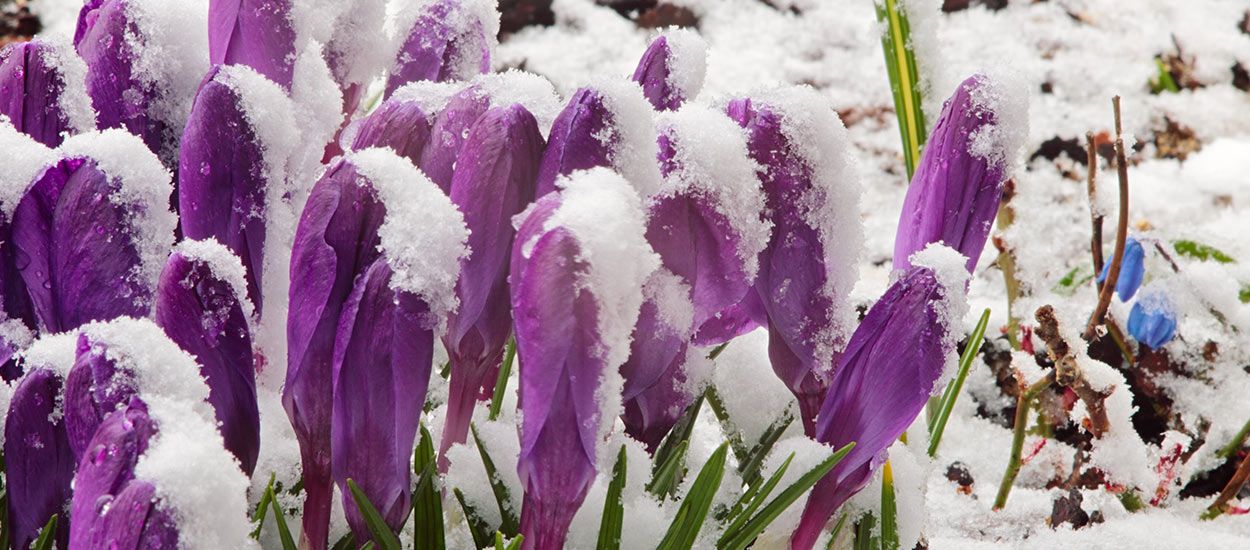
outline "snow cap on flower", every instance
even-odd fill
[[[974,269],[983,249],[998,208],[1004,184],[1010,176],[1027,133],[1027,93],[1023,81],[1009,74],[976,74],[963,81],[948,100],[931,132],[905,198],[896,236],[893,265],[896,270],[907,269],[910,256],[931,243],[941,242],[965,255],[969,272]]]
[[[646,49],[633,75],[633,80],[641,85],[647,99],[656,110],[675,110],[699,94],[706,72],[706,44],[696,31],[675,28],[666,31],[655,38]]]
[[[28,548],[37,537],[39,531],[53,514],[64,516],[64,508],[70,497],[76,457],[70,447],[61,410],[63,373],[33,362],[27,362],[27,373],[18,384],[8,408],[4,429],[4,446],[7,506],[11,541],[15,548]],[[68,536],[67,523],[59,522],[58,537],[62,547]]]
[[[768,92],[750,99],[733,100],[726,110],[747,131],[749,153],[759,165],[768,216],[773,225],[771,237],[760,256],[755,288],[766,313],[770,335],[769,355],[775,372],[798,398],[805,428],[811,435],[816,415],[829,384],[838,351],[845,345],[856,315],[846,298],[855,282],[863,237],[858,208],[860,191],[845,129],[827,101],[810,87],[795,87]]]
[[[156,292],[154,318],[168,337],[182,349],[196,358],[201,373],[209,386],[209,400],[213,407],[226,447],[239,461],[243,472],[250,476],[255,467],[260,445],[260,428],[253,361],[252,336],[253,307],[248,299],[244,269],[236,255],[214,240],[181,242],[168,259]]]
[[[660,188],[660,176],[656,161],[657,155],[656,134],[652,119],[653,110],[642,93],[642,89],[637,83],[619,79],[603,79],[580,89],[572,96],[564,109],[553,122],[537,180],[537,197],[555,191],[557,179],[577,171],[598,167],[612,168],[626,178],[644,198]]]
[[[397,294],[412,294],[429,309],[424,318],[437,326],[456,305],[455,287],[467,233],[462,216],[442,193],[410,163],[390,150],[373,148],[351,153],[332,163],[311,191],[297,229],[291,263],[290,307],[287,326],[289,352],[283,403],[299,441],[308,500],[304,530],[315,544],[325,544],[331,503],[331,453],[332,419],[336,399],[334,381],[341,350],[336,341],[351,336],[342,327],[350,307],[359,307],[360,296],[351,302],[357,280],[381,258],[388,269],[385,286]],[[410,434],[395,433],[388,436],[395,445],[411,447],[415,431]],[[398,401],[379,398],[377,407],[397,406],[412,400],[410,395]],[[366,305],[375,306],[383,294],[374,293]],[[374,366],[390,370],[390,361]],[[381,430],[383,422],[369,428]],[[422,354],[409,359],[418,361]]]
[[[497,371],[512,325],[507,282],[510,253],[515,232],[511,221],[534,199],[534,179],[543,149],[543,140],[534,117],[520,104],[492,108],[480,117],[469,132],[456,164],[450,192],[451,201],[463,212],[469,232],[468,245],[470,253],[461,264],[461,273],[456,285],[459,308],[449,316],[447,332],[443,335],[443,344],[449,355],[452,370],[447,414],[441,446],[442,451],[465,440],[474,405],[480,399],[489,399],[492,394]]]
[[[86,68],[82,61],[69,46],[39,38],[28,42],[12,43],[0,50],[0,117],[5,117],[20,131],[49,147],[57,147],[67,135],[95,130],[95,115],[84,84]]]
[[[1128,332],[1139,342],[1153,349],[1161,348],[1174,338],[1177,325],[1177,315],[1175,306],[1165,290],[1155,285],[1148,285],[1131,309],[1127,325]]]
[[[87,322],[123,316],[147,316],[151,307],[151,297],[172,240],[176,218],[168,207],[171,175],[137,137],[118,129],[72,136],[59,148],[63,159],[44,173],[27,191],[12,213],[11,229],[16,252],[30,261],[19,270],[40,327],[51,332],[69,331]]]
[[[831,516],[850,497],[865,486],[883,459],[884,451],[911,425],[947,372],[967,309],[965,287],[968,276],[963,255],[947,247],[935,244],[912,256],[910,266],[869,310],[841,355],[828,393],[820,409],[815,432],[816,439],[836,449],[854,441],[856,447],[814,487],[790,544],[795,548],[809,549]]]
[[[388,96],[405,83],[425,80],[432,81],[467,80],[475,75],[489,72],[499,29],[499,15],[494,2],[487,0],[423,0],[406,3],[394,19],[393,33],[397,49],[385,90]]]
[[[356,0],[344,5],[334,22],[332,34],[325,45],[325,57],[333,77],[343,94],[343,112],[349,116],[356,111],[368,85],[384,68],[390,58],[388,45],[389,41],[383,29],[383,24],[386,17],[386,0]]]
[[[207,7],[202,0],[175,2],[163,0],[103,0],[86,3],[80,13],[74,44],[86,65],[86,88],[97,114],[97,125],[102,128],[124,128],[143,139],[148,148],[172,165],[178,155],[178,143],[200,80],[209,68]]]
[[[208,49],[210,62],[215,65],[245,65],[286,89],[291,87],[294,68],[296,36],[291,16],[292,0],[209,0],[208,23]]]
[[[525,489],[520,531],[525,537],[525,548],[552,549],[562,546],[570,523],[586,495],[600,465],[600,444],[620,411],[621,381],[615,370],[628,357],[630,336],[643,300],[641,287],[660,262],[644,240],[643,214],[639,198],[622,177],[604,168],[576,173],[560,181],[561,191],[544,197],[522,214],[511,254],[511,295],[520,367],[520,450],[517,470]]]
[[[1127,302],[1135,295],[1143,282],[1145,271],[1144,259],[1145,253],[1143,246],[1136,238],[1127,237],[1119,275],[1114,288],[1121,301]],[[1103,283],[1107,279],[1111,265],[1108,260],[1096,279],[1099,283]]]

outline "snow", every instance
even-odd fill
[[[651,275],[642,288],[644,300],[655,304],[666,329],[685,339],[690,338],[693,328],[693,306],[691,302],[689,285],[682,278],[660,265]]]
[[[42,39],[36,38],[48,46],[40,49],[47,65],[58,69],[63,82],[56,102],[66,116],[68,124],[74,134],[96,130],[96,114],[86,88],[86,66],[83,60],[66,40],[60,38]]]
[[[1023,144],[1028,135],[1029,122],[1027,85],[1019,74],[1009,69],[999,69],[990,73],[976,76],[977,84],[972,91],[971,97],[973,110],[992,114],[995,123],[982,126],[969,139],[970,152],[975,156],[1003,169],[1006,177],[1010,176],[1012,168],[1016,165]]]
[[[348,159],[370,182],[386,209],[384,221],[378,230],[381,250],[393,272],[389,287],[419,295],[428,305],[432,317],[444,323],[447,314],[458,306],[455,287],[460,271],[460,261],[468,256],[467,241],[468,233],[463,216],[446,195],[408,160],[385,148],[369,148],[349,154]]]
[[[17,130],[7,119],[0,119],[0,149],[6,152],[6,168],[0,171],[0,210],[6,223],[10,220],[21,199],[31,184],[41,177],[48,167],[57,162],[58,156],[54,151]]]
[[[87,158],[93,160],[99,168],[113,180],[117,186],[109,196],[110,202],[131,212],[129,232],[141,260],[135,275],[150,288],[155,288],[172,244],[177,217],[169,208],[169,199],[172,193],[172,174],[144,144],[141,139],[120,129],[110,129],[99,132],[75,135],[64,141],[59,150],[65,158]]]
[[[549,80],[534,74],[517,70],[509,70],[501,73],[492,73],[475,77],[469,85],[478,87],[490,100],[491,107],[504,107],[514,104],[522,104],[535,118],[545,138],[562,106],[562,101]]]
[[[439,19],[438,23],[452,29],[451,38],[455,41],[471,40],[471,42],[460,42],[455,51],[462,54],[450,60],[454,69],[449,73],[463,78],[479,73],[480,55],[483,49],[494,52],[498,45],[497,37],[500,23],[495,0],[461,0],[449,3],[453,6],[445,19]],[[399,61],[403,46],[415,29],[414,25],[437,4],[446,0],[414,0],[403,2],[390,2],[391,11],[388,15],[387,34],[391,35],[391,59]]]
[[[350,3],[350,9],[345,9],[335,22],[333,33],[326,46],[326,58],[332,60],[331,65],[337,81],[345,87],[350,85],[363,86],[369,83],[390,61],[388,42],[382,28],[385,14],[386,0],[359,0]]]
[[[957,368],[958,356],[955,352],[958,341],[963,339],[966,332],[964,321],[970,311],[964,290],[969,277],[966,268],[966,257],[953,249],[938,243],[931,243],[924,250],[917,252],[909,259],[913,265],[929,268],[934,274],[940,287],[941,299],[931,305],[943,330],[942,347],[947,356],[946,366],[941,377],[936,381],[931,391],[936,392],[942,391],[953,376]]]
[[[247,295],[247,287],[245,275],[245,269],[237,256],[214,238],[203,240],[184,240],[175,246],[173,251],[192,261],[202,263],[207,266],[214,277],[224,281],[228,284],[244,315],[250,325],[255,322],[255,309]]]
[[[642,88],[635,82],[622,78],[599,78],[587,86],[598,94],[609,113],[610,124],[605,133],[594,137],[609,146],[609,160],[614,168],[645,198],[659,190],[661,179],[660,171],[656,161],[658,150],[652,114],[654,110],[643,94]]]
[[[663,31],[660,36],[666,39],[669,51],[669,64],[670,72],[667,77],[667,83],[671,88],[681,91],[681,95],[688,101],[695,99],[703,85],[707,69],[707,44],[697,32],[687,29],[674,28]]]
[[[739,434],[743,441],[752,443],[759,441],[768,427],[785,415],[794,413],[794,398],[787,386],[776,377],[768,359],[767,350],[769,337],[766,329],[758,329],[733,340],[714,361],[716,367],[712,375],[712,382],[721,397],[734,431]]]
[[[124,4],[134,26],[126,34],[126,43],[135,56],[132,62],[133,76],[146,88],[156,92],[155,99],[146,107],[150,116],[163,122],[173,129],[168,141],[156,152],[163,157],[176,149],[183,128],[189,115],[199,83],[208,69],[208,0],[181,0],[175,3],[164,0],[129,0]]]
[[[415,102],[430,119],[445,107],[448,101],[464,87],[464,83],[453,81],[444,82],[422,81],[416,81],[404,85],[396,89],[387,100],[389,101],[404,102]]]
[[[749,155],[743,130],[720,110],[697,104],[687,104],[677,111],[661,113],[656,123],[660,134],[668,136],[675,151],[674,161],[677,169],[666,178],[662,187],[653,198],[684,194],[700,195],[710,198],[717,212],[725,217],[738,237],[737,252],[749,280],[753,280],[758,271],[758,256],[767,244],[771,233],[771,222],[761,218],[765,200],[757,172],[758,166]]]

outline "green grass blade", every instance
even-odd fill
[[[739,464],[745,463],[750,457],[750,450],[743,441],[740,433],[736,431],[720,396],[714,385],[709,385],[705,391],[704,396],[709,407],[720,423],[723,432],[727,435],[736,459]]]
[[[275,522],[279,535],[283,550],[296,550],[297,546],[286,520],[285,514],[274,492],[272,477],[270,484],[267,488],[265,497],[269,500],[270,505],[273,509]]]
[[[353,534],[350,531],[345,534],[332,546],[332,550],[351,550],[356,548]]]
[[[519,531],[519,522],[513,510],[510,492],[500,476],[494,463],[480,438],[475,425],[470,424],[471,432],[478,450],[499,509],[502,520],[499,530],[506,536],[515,537]]]
[[[647,491],[657,498],[662,500],[673,494],[679,484],[684,472],[684,461],[689,441],[682,441],[670,456],[664,462],[659,464],[653,472],[652,479],[646,487]]]
[[[496,531],[494,537],[494,548],[497,550],[505,550],[504,537],[500,531]]]
[[[898,0],[875,0],[877,18],[888,27],[882,37],[882,44],[903,146],[904,158],[909,180],[914,173],[920,158],[920,152],[926,138],[925,119],[921,108],[922,102],[917,65],[910,36],[910,24],[905,10],[899,6]]]
[[[755,512],[766,500],[784,475],[795,456],[792,452],[771,477],[756,491],[754,487],[749,492],[750,496],[749,505],[739,513],[731,514],[733,521],[722,533],[721,541],[731,540],[742,528]],[[747,501],[744,494],[744,499],[739,501],[735,508]]]
[[[840,516],[832,531],[828,544],[826,546],[826,550],[833,550],[839,536],[846,523],[848,518],[847,514],[843,513]]]
[[[930,428],[930,440],[928,448],[929,457],[935,456],[941,441],[944,431],[972,364],[980,350],[988,323],[991,309],[986,308],[969,338],[963,354],[960,358],[957,374],[953,381],[946,389],[941,400],[939,412]]]
[[[686,410],[666,436],[657,450],[654,459],[657,464],[665,462],[681,442],[690,440],[695,422],[704,401],[702,393]]]
[[[255,511],[252,516],[251,520],[256,526],[249,535],[253,540],[258,540],[262,529],[264,520],[266,516],[272,497],[272,487],[276,476],[272,473],[266,489],[262,494],[261,498],[257,504]]]
[[[349,478],[347,482],[348,488],[376,543],[384,550],[401,550],[401,544],[379,513],[376,508],[353,480]]]
[[[476,511],[474,507],[468,504],[464,498],[463,494],[459,488],[454,488],[453,491],[454,496],[460,505],[464,513],[476,548],[486,548],[492,544],[492,537],[489,531],[487,524]]]
[[[498,373],[493,392],[488,417],[492,421],[497,420],[502,408],[508,382],[516,354],[516,344],[514,338],[510,338],[507,342],[504,358]]]
[[[45,525],[40,531],[40,535],[31,548],[34,550],[55,550],[56,544],[56,533],[58,522],[58,514],[53,514]]]
[[[899,550],[900,544],[898,535],[897,506],[892,476],[891,463],[887,460],[883,466],[882,475],[881,510],[881,550]]]
[[[784,416],[769,426],[761,437],[760,441],[751,450],[746,461],[741,463],[739,472],[744,482],[749,485],[754,486],[758,484],[761,478],[760,469],[776,443],[794,420],[794,416],[787,412]]]
[[[713,499],[722,482],[729,443],[723,443],[711,456],[698,475],[684,499],[665,536],[660,543],[656,550],[688,550],[692,548],[710,510]]]
[[[856,550],[880,550],[880,540],[873,535],[873,528],[875,525],[875,517],[871,512],[864,515],[858,523],[854,546]]]
[[[854,447],[854,443],[849,443],[836,451],[832,455],[802,476],[773,499],[729,540],[724,540],[717,545],[718,549],[727,549],[738,550],[747,548],[766,527],[774,521],[787,508],[796,501],[840,462]]]
[[[524,535],[517,535],[507,546],[504,550],[519,550],[524,540]]]
[[[626,480],[627,462],[626,447],[622,444],[615,464],[604,505],[596,550],[619,550],[623,523],[623,512],[622,491]]]
[[[417,476],[418,483],[413,494],[414,548],[437,550],[446,550],[443,513],[441,495],[436,482],[437,473],[435,452],[432,437],[425,425],[420,425],[420,439],[414,455],[414,472]]]

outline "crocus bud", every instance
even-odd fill
[[[754,287],[767,315],[770,338],[769,355],[774,371],[797,397],[806,433],[813,435],[816,415],[829,385],[837,356],[846,341],[856,316],[846,297],[856,281],[856,267],[863,237],[858,208],[859,190],[844,128],[826,101],[809,87],[778,90],[756,100],[742,99],[729,103],[728,114],[747,130],[750,155],[759,164],[768,215],[774,227],[769,242],[759,256],[759,272]]]
[[[71,486],[76,458],[69,445],[63,415],[57,414],[63,379],[50,368],[33,368],[18,384],[8,408],[4,431],[4,448],[8,518],[11,540],[14,548],[28,548],[38,535],[39,531],[53,514],[64,514],[65,506],[71,495]],[[57,538],[62,548],[68,536],[68,523],[59,523]]]
[[[208,49],[210,62],[215,65],[245,65],[286,89],[291,89],[295,56],[295,35],[291,13],[293,1],[289,0],[209,0],[208,21]]]
[[[70,48],[40,39],[36,39],[29,42],[9,44],[0,50],[0,116],[6,117],[20,131],[49,147],[59,146],[65,135],[95,130],[95,116],[84,86],[85,67],[81,59]]]
[[[79,15],[74,44],[86,65],[86,89],[97,115],[96,122],[100,128],[123,128],[143,139],[144,143],[170,165],[176,163],[179,137],[186,121],[199,79],[209,69],[207,12],[202,3],[192,4],[159,0],[93,0],[85,5]]]
[[[828,393],[820,409],[815,435],[817,440],[836,449],[854,441],[855,447],[813,488],[791,541],[792,549],[810,549],[826,523],[846,500],[865,486],[884,458],[883,453],[913,422],[936,388],[961,333],[962,320],[967,310],[964,288],[968,277],[963,256],[944,246],[934,245],[910,258],[912,265],[868,311],[841,356]]]
[[[156,426],[149,417],[147,407],[140,399],[131,397],[118,408],[109,410],[88,439],[83,441],[82,450],[77,453],[79,457],[71,511],[72,518],[89,518],[101,514],[105,505],[112,506],[117,488],[133,480],[135,464],[148,448],[149,441],[156,431]],[[85,520],[71,522],[71,541],[93,541],[93,521]]]
[[[693,324],[693,307],[690,301],[690,286],[681,278],[662,267],[654,272],[643,288],[645,300],[641,307],[632,338],[629,359],[619,368],[624,381],[622,396],[625,406],[624,420],[627,434],[648,446],[648,450],[653,452],[672,426],[669,421],[675,422],[688,403],[680,400],[681,396],[672,391],[676,377],[685,378],[681,368],[686,360],[688,344]],[[669,409],[677,409],[677,416],[662,413]],[[652,414],[654,409],[660,409],[661,414]]]
[[[706,44],[696,32],[684,29],[674,29],[665,32],[652,41],[644,53],[633,75],[633,80],[641,85],[647,99],[656,110],[675,110],[699,94],[706,72]]]
[[[464,214],[469,233],[468,246],[471,252],[462,264],[456,291],[460,306],[451,316],[442,342],[449,355],[451,370],[447,412],[440,448],[441,457],[451,445],[465,442],[474,405],[491,397],[498,368],[513,323],[508,300],[508,262],[515,232],[511,220],[534,199],[534,179],[543,149],[543,140],[534,117],[521,104],[503,108],[492,108],[480,117],[471,130],[457,161],[450,194],[451,200]]]
[[[1131,309],[1127,325],[1128,332],[1140,343],[1152,349],[1157,349],[1165,345],[1173,339],[1177,325],[1177,319],[1175,307],[1165,291],[1160,288],[1148,286]]]
[[[582,170],[598,167],[612,168],[622,175],[645,197],[659,189],[660,175],[656,164],[657,150],[652,115],[653,110],[636,83],[618,80],[604,80],[593,86],[579,89],[553,123],[538,174],[536,196],[540,197],[554,191],[557,178]]]
[[[0,119],[0,150],[6,151],[10,157],[4,171],[0,171],[0,303],[7,318],[22,323],[28,328],[38,326],[32,303],[19,269],[18,255],[12,236],[12,221],[16,208],[29,187],[51,166],[60,160],[56,152],[17,130],[6,121]]]
[[[365,393],[335,397],[335,375],[359,377],[362,382],[398,366],[389,361],[372,363],[358,358],[383,353],[385,347],[401,342],[404,332],[377,342],[360,342],[375,347],[347,357],[336,342],[351,337],[344,327],[356,324],[346,313],[357,280],[380,258],[384,258],[391,271],[389,288],[418,295],[429,306],[431,319],[442,319],[455,304],[454,287],[466,237],[463,219],[447,198],[407,161],[385,149],[369,149],[345,155],[330,165],[311,192],[297,228],[291,264],[290,307],[287,328],[289,351],[283,403],[299,441],[305,483],[304,539],[315,548],[325,548],[331,500],[331,462],[336,453],[363,453],[373,445],[396,449],[407,446],[401,457],[406,467],[415,435],[416,417],[411,417],[411,432],[397,433],[392,426],[356,418],[341,437],[355,437],[353,448],[340,450],[332,446],[332,423],[336,400],[358,404],[360,399],[378,399],[369,407],[393,407],[387,417],[402,416],[403,406],[421,407],[419,396],[397,394],[388,399]],[[394,351],[397,361],[429,361],[430,352]],[[372,502],[395,498],[384,493],[368,494]],[[351,364],[337,364],[351,358]]]
[[[185,241],[178,246],[167,261],[156,292],[154,319],[168,337],[182,349],[196,358],[199,368],[209,387],[209,400],[213,407],[226,448],[239,460],[243,472],[250,476],[254,470],[260,444],[259,436],[260,428],[251,337],[253,309],[247,298],[243,267],[236,256],[216,241]]]
[[[490,72],[492,50],[497,46],[499,15],[494,2],[483,0],[433,0],[408,3],[396,17],[397,41],[401,41],[385,89],[387,96],[406,83],[425,80],[432,81],[467,80],[478,74]]]
[[[606,169],[575,174],[561,183],[563,190],[539,200],[525,216],[518,229],[511,256],[511,295],[520,368],[518,473],[525,490],[520,525],[524,549],[561,549],[569,526],[597,473],[601,442],[614,421],[613,411],[619,410],[620,386],[615,371],[628,356],[630,335],[642,301],[641,287],[659,261],[644,240],[643,217],[638,197],[624,179]]]
[[[426,113],[419,102],[392,97],[386,100],[367,116],[358,120],[347,127],[343,133],[341,146],[348,151],[361,150],[373,147],[388,147],[414,164],[420,163],[421,153],[429,139],[431,128],[430,115]]]
[[[1126,243],[1119,276],[1116,282],[1115,290],[1121,301],[1126,302],[1132,298],[1140,287],[1144,278],[1145,269],[1144,262],[1145,253],[1142,245],[1137,239],[1129,237]],[[1111,262],[1107,261],[1097,278],[1098,283],[1103,283],[1108,276]]]
[[[979,74],[965,79],[945,104],[938,120],[931,132],[905,198],[896,237],[893,264],[895,269],[907,269],[910,256],[933,242],[943,242],[967,257],[967,268],[970,273],[976,266],[998,209],[1004,183],[1009,177],[1027,130],[1027,93],[1021,83],[1009,78],[994,78]]]
[[[296,132],[273,133],[286,123],[268,123],[266,116],[279,118],[292,113],[290,102],[279,87],[251,69],[241,66],[215,66],[204,78],[183,134],[179,157],[178,198],[183,236],[196,240],[214,239],[228,248],[242,260],[247,282],[247,296],[262,312],[267,237],[272,225],[286,221],[274,219],[282,210],[287,189],[283,164],[290,147],[300,139]]]
[[[151,299],[159,273],[172,241],[175,216],[168,208],[171,175],[137,138],[117,129],[99,133],[81,134],[68,139],[60,150],[64,158],[46,172],[28,189],[14,211],[11,226],[16,254],[30,261],[18,268],[41,328],[48,332],[64,332],[93,320],[105,320],[120,316],[145,316],[150,312]]]
[[[65,390],[65,422],[71,448],[76,456],[81,457],[106,415],[127,403],[137,392],[132,372],[119,370],[115,361],[106,355],[107,345],[94,346],[85,335],[79,335],[75,363],[66,377]]]

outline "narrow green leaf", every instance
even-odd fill
[[[484,548],[491,545],[492,540],[487,523],[481,517],[477,512],[475,508],[468,504],[465,499],[463,494],[459,488],[454,488],[453,493],[456,499],[459,503],[465,515],[476,548]]]
[[[686,410],[663,440],[656,451],[654,460],[656,464],[662,464],[671,456],[681,442],[689,441],[696,420],[705,398],[701,394]]]
[[[840,516],[832,531],[828,544],[826,546],[826,550],[833,550],[839,536],[847,521],[848,517],[846,513],[840,514]]]
[[[855,546],[856,550],[878,550],[880,547],[880,541],[873,533],[873,528],[875,525],[875,517],[871,512],[864,515],[857,524],[857,530],[855,540]]]
[[[888,459],[883,466],[882,475],[881,510],[881,550],[899,550],[900,544],[898,535],[897,506],[892,476],[892,468]]]
[[[717,544],[718,549],[740,550],[748,547],[762,531],[830,471],[851,451],[855,444],[848,443],[790,485],[774,498],[730,539],[723,538]]]
[[[684,472],[684,461],[689,441],[682,441],[674,452],[664,462],[659,464],[653,472],[652,479],[645,489],[661,501],[674,493]]]
[[[418,482],[413,494],[414,548],[434,550],[445,550],[445,539],[442,501],[440,492],[436,482],[438,476],[436,459],[432,436],[423,422],[420,426],[420,439],[414,455],[414,469]]]
[[[56,544],[56,533],[58,522],[58,514],[53,514],[45,525],[40,531],[40,535],[31,548],[34,550],[55,550]]]
[[[496,467],[479,435],[475,424],[471,424],[470,429],[486,472],[501,515],[502,521],[499,530],[509,537],[515,537],[519,531],[519,522],[512,507],[510,492],[498,473]]]
[[[401,550],[401,543],[374,506],[363,492],[350,477],[347,481],[348,488],[375,541],[383,550]]]
[[[494,546],[496,550],[505,550],[504,536],[500,531],[496,531],[494,537]]]
[[[521,546],[524,540],[524,535],[519,534],[514,538],[512,539],[505,549],[506,550],[518,550]]]
[[[991,310],[986,308],[969,338],[963,353],[960,358],[958,370],[955,378],[945,391],[941,400],[938,414],[930,427],[930,440],[928,451],[930,458],[936,455],[944,431],[972,364],[981,347],[985,331],[987,327]]]
[[[376,548],[376,544],[372,541],[366,541],[365,544],[360,547],[360,550],[372,550]]]
[[[451,367],[450,361],[446,361],[440,368],[439,373],[440,377],[446,380],[449,378]]]
[[[910,25],[906,10],[900,7],[898,0],[874,0],[878,21],[886,24],[887,30],[882,36],[882,46],[898,121],[907,175],[910,180],[919,162],[921,149],[926,137],[926,133],[917,65],[910,36]]]
[[[1205,244],[1190,240],[1177,240],[1172,242],[1175,250],[1180,255],[1197,259],[1201,261],[1208,261],[1213,260],[1219,263],[1234,263],[1235,261],[1232,257],[1220,250]]]
[[[1150,81],[1151,93],[1158,94],[1164,92],[1178,93],[1180,88],[1171,74],[1166,65],[1161,57],[1156,57],[1155,61],[1157,72],[1155,77]]]
[[[727,435],[736,459],[739,464],[746,462],[750,456],[750,450],[743,441],[741,435],[735,428],[725,408],[724,403],[714,385],[709,385],[704,392],[704,396],[709,407],[720,423],[723,431]]]
[[[622,445],[613,469],[613,473],[605,500],[596,550],[619,550],[623,523],[623,512],[622,491],[626,480],[627,464],[626,446]]]
[[[794,416],[787,411],[783,416],[768,427],[757,444],[751,450],[746,461],[740,463],[739,472],[744,482],[749,485],[757,485],[761,479],[760,469],[776,443],[794,420]]]
[[[350,531],[344,535],[332,546],[332,550],[352,550],[356,548],[353,534]]]
[[[756,491],[754,486],[748,493],[751,497],[748,504],[741,512],[733,515],[734,520],[722,533],[721,540],[730,540],[738,533],[756,511],[766,500],[784,475],[795,456],[793,451],[770,478]],[[735,508],[743,504],[746,500],[740,500],[735,506]]]
[[[729,443],[724,443],[714,452],[701,470],[683,501],[666,534],[656,550],[690,550],[693,546],[706,517],[711,507],[712,501],[722,481]]]
[[[1239,300],[1243,303],[1250,303],[1250,285],[1243,285],[1239,290],[1238,296]]]
[[[506,345],[505,355],[497,376],[492,396],[488,418],[492,421],[497,420],[502,408],[508,382],[512,368],[516,353],[516,344],[514,338],[509,338]]]
[[[266,490],[266,496],[274,512],[274,518],[278,530],[280,541],[284,550],[296,550],[297,546],[286,520],[285,514],[274,492],[272,477],[271,481]]]
[[[263,522],[266,516],[271,501],[272,489],[275,475],[271,474],[269,482],[258,503],[255,511],[252,516],[251,521],[256,525],[249,535],[253,540],[258,540],[263,526]]]

